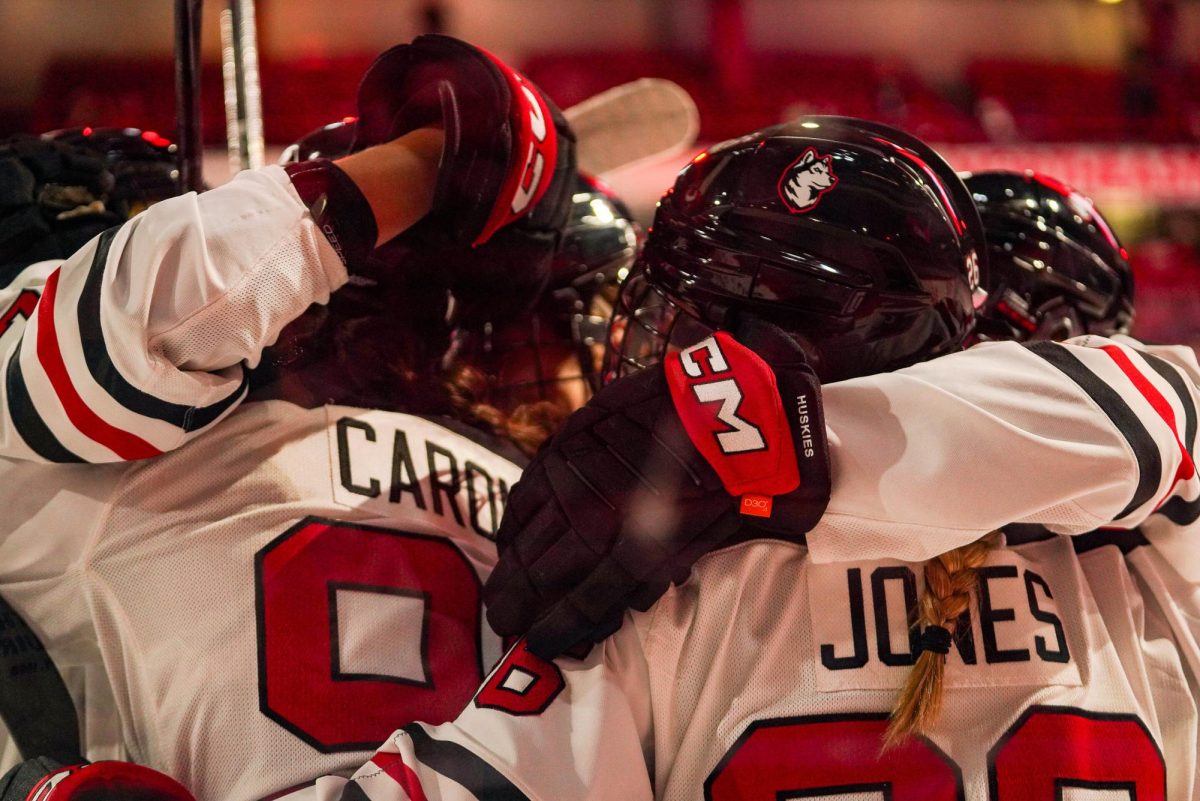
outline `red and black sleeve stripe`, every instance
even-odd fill
[[[460,744],[434,739],[419,725],[410,725],[402,728],[412,739],[416,756],[422,764],[467,788],[476,798],[491,801],[531,801],[528,797],[501,773],[481,758]]]
[[[42,420],[32,402],[20,366],[19,360],[23,341],[18,344],[10,358],[5,373],[7,401],[10,417],[17,432],[27,445],[44,460],[55,463],[81,463],[86,461],[62,445]]]
[[[1153,498],[1161,482],[1163,467],[1162,456],[1154,439],[1137,415],[1117,392],[1094,373],[1067,348],[1057,343],[1043,341],[1025,345],[1028,349],[1061,371],[1085,392],[1109,418],[1127,441],[1138,464],[1139,476],[1133,499],[1114,519],[1124,518]]]
[[[81,348],[86,365],[95,382],[119,404],[140,415],[170,423],[187,432],[198,430],[210,424],[236,403],[245,391],[248,380],[244,372],[240,386],[224,398],[208,406],[198,407],[168,402],[138,389],[126,380],[112,361],[101,326],[101,291],[104,273],[112,243],[120,228],[113,228],[101,234],[78,305],[77,314]]]
[[[1196,407],[1192,395],[1191,382],[1175,368],[1163,360],[1150,354],[1141,354],[1150,366],[1166,380],[1181,400],[1185,415],[1185,432],[1184,443],[1190,455],[1194,456],[1198,424]],[[1189,502],[1179,496],[1169,500],[1159,511],[1176,525],[1183,526],[1190,525],[1200,519],[1200,497]]]

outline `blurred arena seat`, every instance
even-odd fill
[[[963,100],[952,102],[920,78],[910,63],[857,55],[764,51],[749,54],[736,79],[719,74],[719,66],[704,53],[646,49],[535,53],[523,61],[524,72],[565,108],[610,87],[647,75],[672,79],[693,94],[701,111],[703,141],[717,141],[804,113],[838,114],[867,117],[894,124],[930,141],[955,143],[1015,139],[1034,142],[1150,141],[1175,142],[1200,140],[1200,65],[1152,72],[1006,59],[978,59],[965,69]],[[165,133],[175,130],[173,62],[163,58],[114,58],[76,55],[51,62],[41,75],[37,101],[28,117],[32,131],[80,125],[132,125]],[[354,112],[355,83],[374,56],[371,53],[262,62],[264,129],[269,143],[287,143],[320,125]],[[205,141],[216,146],[225,140],[220,64],[208,63],[203,68],[203,126]]]
[[[999,59],[980,59],[967,66],[966,78],[976,98],[998,100],[1011,113],[1022,140],[1051,142],[1092,141],[1177,141],[1187,137],[1188,128],[1182,116],[1187,94],[1196,92],[1181,75],[1172,76],[1162,75],[1139,82],[1136,74],[1131,71],[1067,64]]]
[[[39,131],[86,125],[101,126],[130,125],[167,134],[175,130],[174,64],[169,58],[115,59],[108,57],[74,57],[51,62],[41,75],[37,99],[32,112],[32,130]],[[264,127],[268,142],[283,143],[293,141],[316,127],[354,113],[357,81],[376,54],[374,53],[264,63],[260,65]],[[221,64],[205,63],[202,68],[202,126],[205,143],[219,145],[226,141]]]
[[[674,80],[693,94],[701,113],[701,138],[710,141],[730,137],[804,113],[837,114],[874,118],[904,126],[917,134],[938,141],[979,141],[984,134],[976,121],[925,85],[907,65],[883,63],[866,56],[785,51],[751,53],[744,85],[728,85],[711,59],[701,54],[646,50],[630,50],[615,52],[552,52],[533,55],[524,62],[524,71],[561,105],[568,106],[607,88],[646,75]]]

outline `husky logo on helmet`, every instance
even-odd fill
[[[836,186],[838,179],[832,169],[831,156],[820,156],[814,148],[808,148],[800,157],[787,167],[780,179],[778,187],[779,195],[785,206],[793,213],[803,213],[809,211],[816,206],[822,196]]]

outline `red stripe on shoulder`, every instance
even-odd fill
[[[139,437],[106,422],[87,405],[72,383],[60,350],[54,320],[54,307],[60,271],[55,269],[46,282],[41,303],[37,306],[38,328],[36,347],[37,356],[68,418],[81,433],[127,460],[140,459],[160,455],[161,451]]]
[[[398,783],[412,801],[428,801],[418,776],[399,754],[387,752],[377,752],[371,760]]]
[[[1102,348],[1130,380],[1170,429],[1180,450],[1181,462],[1168,493],[1168,497],[1180,481],[1192,478],[1195,474],[1195,466],[1192,458],[1179,434],[1174,411],[1167,399],[1133,363],[1127,354],[1118,345],[1107,345]]]

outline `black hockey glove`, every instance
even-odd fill
[[[36,261],[67,258],[99,232],[124,221],[123,217],[105,205],[115,178],[100,159],[87,151],[62,143],[29,136],[16,136],[0,142],[0,285],[5,285],[15,272]]]
[[[502,636],[526,634],[529,650],[548,660],[574,647],[600,641],[618,628],[627,609],[646,610],[674,582],[686,580],[695,561],[713,549],[764,536],[797,541],[822,517],[829,498],[830,480],[819,384],[798,347],[779,330],[758,323],[741,338],[771,361],[774,369],[724,331],[637,374],[619,380],[597,393],[537,455],[511,492],[497,538],[500,560],[483,591],[490,624]]]
[[[0,778],[0,801],[195,801],[194,797],[180,784],[170,777],[150,768],[132,763],[116,761],[103,761],[65,766],[45,756],[17,764]]]
[[[440,35],[427,35],[384,52],[366,73],[358,93],[359,116],[356,147],[382,143],[420,127],[439,124],[445,128],[445,141],[431,213],[399,237],[390,248],[393,256],[407,250],[418,264],[428,264],[432,277],[445,278],[460,304],[459,318],[503,319],[530,306],[549,277],[550,263],[568,217],[575,170],[575,139],[560,111],[538,88],[488,52],[460,40]]]

